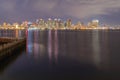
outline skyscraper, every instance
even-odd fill
[[[88,27],[91,28],[97,28],[99,25],[99,20],[92,20],[92,22],[88,23]]]
[[[68,19],[66,23],[66,27],[69,28],[70,28],[72,24],[72,20],[70,19]]]
[[[99,26],[99,20],[92,20],[92,27],[95,28]]]

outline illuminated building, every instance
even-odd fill
[[[39,19],[36,19],[36,23],[39,24]]]
[[[17,23],[13,23],[13,25],[15,28],[17,24],[18,27],[20,25]]]
[[[39,27],[41,28],[45,27],[45,21],[42,19],[40,19],[38,23]]]
[[[3,24],[3,27],[7,27],[7,23],[5,21]]]
[[[11,27],[11,24],[9,23],[6,24],[8,25],[6,26]]]
[[[69,28],[70,28],[72,24],[72,20],[70,19],[68,19],[66,23],[66,27]]]
[[[63,23],[61,19],[58,19],[58,27],[60,28],[64,27],[63,26],[62,27]]]
[[[31,27],[33,23],[29,21],[28,23],[28,27]]]
[[[90,25],[94,28],[97,28],[99,25],[99,20],[92,20],[92,24]]]
[[[61,29],[65,29],[64,24],[64,22],[62,20],[60,23],[60,27]]]
[[[53,22],[53,24],[54,28],[58,28],[58,19],[56,17]]]
[[[99,20],[91,20],[93,21],[88,23],[88,28],[95,28],[99,27]]]
[[[81,29],[82,26],[81,22],[78,22],[74,27],[74,29]]]
[[[28,27],[28,21],[23,21],[25,22],[22,22],[21,26]]]
[[[50,17],[47,22],[47,28],[50,29],[52,28],[52,19]]]

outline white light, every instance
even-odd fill
[[[57,18],[53,19],[56,21],[57,21]]]
[[[50,17],[48,20],[52,20]]]
[[[99,23],[99,20],[94,20],[91,22],[95,22]]]
[[[18,25],[16,25],[16,28],[18,28]]]
[[[42,21],[44,19],[41,18],[40,20]]]

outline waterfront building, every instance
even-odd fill
[[[7,28],[7,23],[5,21],[3,24],[4,29],[6,26]]]
[[[72,24],[72,20],[70,19],[68,19],[66,23],[66,26],[68,29],[71,28]]]
[[[56,17],[53,22],[53,28],[56,28],[54,29],[58,28],[58,19]]]
[[[53,22],[51,18],[48,18],[47,24],[47,28],[50,29],[52,29],[53,25]]]
[[[41,28],[45,27],[45,21],[41,18],[40,20],[39,18],[38,26]]]
[[[81,22],[77,22],[77,23],[78,24],[74,25],[74,29],[81,29],[82,25]]]
[[[13,26],[9,23],[7,23],[7,26],[9,27]]]
[[[89,22],[88,25],[89,28],[95,28],[99,27],[99,20],[92,20],[92,22]]]
[[[99,25],[99,20],[92,20],[92,26],[93,28],[97,28]]]

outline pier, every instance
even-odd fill
[[[25,38],[17,39],[19,38],[0,38],[0,60],[4,59],[5,57],[15,54],[10,52],[14,51],[12,50],[19,49],[21,47],[25,46],[26,40]]]

